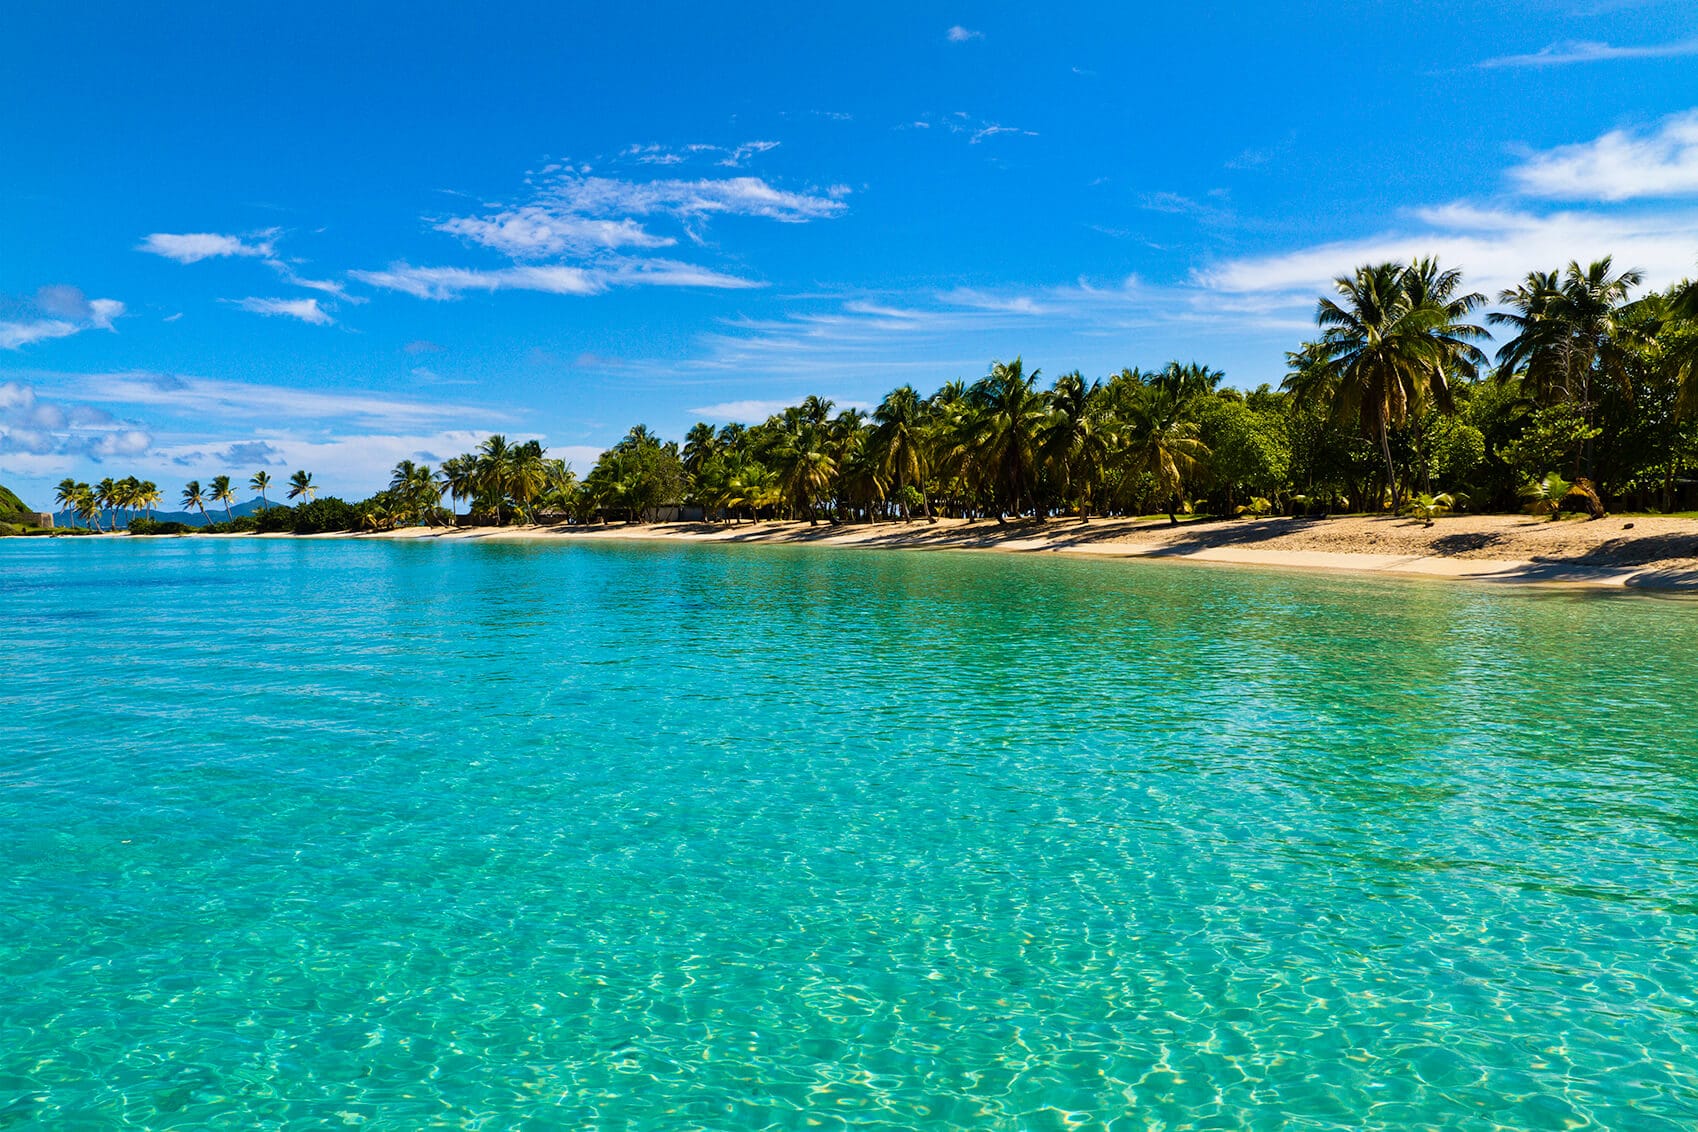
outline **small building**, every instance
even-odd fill
[[[53,513],[39,512],[34,514],[34,525],[40,528],[47,529],[53,529],[55,525]]]

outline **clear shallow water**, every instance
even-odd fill
[[[1698,1118],[1698,605],[1671,600],[1010,556],[606,545],[524,546],[264,541],[6,542],[0,557],[0,1127],[365,1128],[1692,1128]]]

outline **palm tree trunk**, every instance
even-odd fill
[[[1391,451],[1389,445],[1389,430],[1386,421],[1382,418],[1379,425],[1379,439],[1383,457],[1385,461],[1389,487],[1392,498],[1392,509],[1394,513],[1398,510],[1400,500],[1399,493]]]

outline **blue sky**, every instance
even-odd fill
[[[363,497],[399,458],[441,460],[490,431],[540,438],[582,471],[633,422],[676,437],[694,420],[754,419],[809,392],[866,405],[904,381],[926,390],[1017,354],[1049,375],[1196,359],[1221,367],[1236,386],[1278,381],[1326,280],[1360,261],[1426,253],[1463,266],[1473,286],[1492,292],[1530,270],[1613,252],[1660,284],[1698,272],[1698,9],[1687,0],[1406,3],[995,4],[718,5],[181,5],[174,11],[10,3],[0,38],[0,479],[43,507],[60,477],[147,476],[173,494],[186,478],[308,468],[329,491]]]

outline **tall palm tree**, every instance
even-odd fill
[[[208,493],[208,497],[214,502],[222,503],[226,510],[227,522],[234,521],[230,506],[235,497],[231,479],[228,475],[220,474],[211,480]]]
[[[460,500],[472,500],[477,492],[479,471],[477,459],[470,455],[460,455],[443,461],[438,471],[439,500],[444,491],[450,496],[450,526],[457,524],[457,506]]]
[[[269,507],[267,493],[272,480],[268,472],[262,469],[254,474],[250,479],[249,484],[250,489],[260,494],[262,502],[262,510]]]
[[[144,481],[141,485],[141,505],[146,508],[147,517],[151,519],[159,505],[163,503],[163,495],[155,482],[151,481]]]
[[[969,439],[987,476],[1001,522],[1005,514],[1021,515],[1025,503],[1032,500],[1033,481],[1037,462],[1037,432],[1043,417],[1043,401],[1033,390],[1040,371],[1025,374],[1020,356],[1010,363],[994,362],[989,375],[968,389],[969,400],[978,411],[971,427]]]
[[[831,453],[827,430],[814,423],[805,413],[797,412],[783,420],[781,434],[771,453],[793,515],[807,517],[811,525],[818,522],[816,502],[828,493],[838,465]]]
[[[1615,271],[1610,256],[1584,267],[1572,261],[1561,274],[1532,272],[1520,286],[1503,291],[1498,298],[1509,310],[1489,314],[1491,323],[1511,327],[1516,333],[1497,353],[1500,372],[1521,374],[1528,391],[1542,400],[1574,400],[1590,415],[1594,385],[1601,381],[1614,383],[1630,395],[1627,318],[1630,293],[1644,278],[1638,270]]]
[[[929,471],[929,442],[926,433],[927,415],[925,403],[911,385],[906,384],[887,394],[873,414],[874,425],[870,439],[870,452],[881,475],[894,482],[902,516],[905,522],[911,517],[905,488],[912,486],[919,490],[922,509],[928,521],[933,520],[926,484]]]
[[[1125,484],[1129,487],[1140,483],[1147,477],[1170,518],[1170,525],[1178,525],[1177,510],[1184,503],[1185,485],[1200,469],[1211,453],[1199,438],[1196,423],[1183,417],[1183,406],[1173,388],[1153,385],[1139,391],[1125,408]]]
[[[526,441],[514,449],[509,482],[509,491],[513,498],[516,508],[526,514],[527,518],[534,522],[534,503],[547,489],[549,478],[549,470],[544,448],[538,440]]]
[[[514,448],[503,434],[493,434],[479,445],[477,457],[477,494],[490,501],[495,512],[497,527],[504,523],[503,507],[510,492],[515,454]]]
[[[111,529],[116,529],[117,490],[115,481],[109,476],[99,481],[94,489],[97,502],[102,509],[109,512],[110,523]]]
[[[80,490],[87,485],[80,485],[72,477],[61,480],[56,489],[55,498],[56,508],[62,511],[73,510],[75,502],[79,498]]]
[[[1092,501],[1114,442],[1112,425],[1105,410],[1101,381],[1086,382],[1080,373],[1076,372],[1059,377],[1047,397],[1049,413],[1039,431],[1039,453],[1063,497],[1071,496],[1082,522],[1088,519]]]
[[[311,474],[303,470],[297,470],[290,478],[287,498],[294,499],[304,497],[309,501],[315,497],[317,488],[313,483]]]
[[[1453,409],[1450,377],[1470,372],[1485,359],[1473,342],[1487,335],[1483,328],[1460,321],[1484,300],[1479,295],[1458,295],[1460,273],[1441,271],[1434,261],[1424,260],[1412,265],[1386,263],[1362,267],[1334,281],[1340,301],[1322,298],[1315,319],[1324,332],[1320,340],[1304,348],[1322,388],[1330,395],[1336,420],[1354,420],[1380,447],[1394,509],[1402,499],[1389,439],[1391,429],[1402,425],[1415,407],[1430,398],[1443,412]]]
[[[181,502],[185,510],[191,509],[198,509],[201,513],[204,527],[207,521],[205,506],[205,496],[202,486],[198,480],[190,480],[185,486],[181,494]]]

